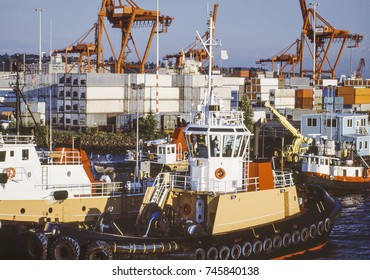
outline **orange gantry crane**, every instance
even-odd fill
[[[365,66],[365,59],[363,58],[361,58],[358,64],[358,66],[355,72],[355,77],[358,79],[362,79],[363,77],[362,75],[363,69]]]
[[[359,43],[363,40],[363,35],[356,34],[352,34],[347,30],[340,30],[335,28],[316,12],[315,7],[308,9],[305,0],[300,0],[300,5],[303,18],[303,26],[301,36],[301,43],[300,55],[301,59],[300,64],[300,72],[302,76],[308,73],[312,73],[314,70],[304,70],[303,66],[304,60],[304,41],[306,44],[313,59],[314,55],[312,54],[315,53],[315,65],[313,66],[315,70],[314,80],[322,79],[321,78],[322,73],[328,73],[332,79],[336,77],[336,69],[345,45],[348,42],[352,43],[354,47],[358,47]],[[337,53],[334,63],[330,61],[328,55],[332,45],[335,42],[340,43],[339,51]],[[311,43],[315,41],[314,52],[310,49],[309,40]],[[328,69],[323,69],[324,65],[328,65]]]
[[[278,73],[279,78],[283,78],[283,73],[289,73],[289,76],[295,77],[296,75],[295,68],[298,64],[300,61],[299,53],[300,47],[300,40],[297,39],[295,42],[277,54],[270,58],[266,59],[261,59],[255,62],[258,64],[271,63],[272,67],[271,71],[275,72],[275,62],[279,62],[279,66]],[[289,54],[288,52],[292,49],[294,48],[294,46],[296,50],[294,54]]]
[[[53,53],[60,53],[65,55],[65,72],[70,73],[78,64],[80,73],[85,72],[93,72],[96,68],[94,64],[94,56],[96,61],[98,61],[98,57],[101,57],[101,60],[104,61],[103,49],[101,47],[98,52],[96,42],[90,43],[84,43],[84,41],[92,31],[96,31],[97,27],[97,24],[94,24],[92,28],[90,29],[83,35],[79,38],[72,44],[64,49],[54,50]],[[72,67],[68,67],[68,57],[75,54],[78,54],[79,56],[71,66]]]
[[[168,16],[162,16],[159,11],[146,10],[137,5],[133,0],[125,0],[130,5],[123,5],[121,0],[103,0],[99,14],[98,30],[97,35],[97,51],[99,52],[102,47],[102,40],[103,28],[106,32],[104,21],[105,16],[114,28],[119,28],[121,31],[121,48],[118,57],[115,53],[111,43],[109,42],[114,60],[114,73],[124,73],[126,69],[135,72],[144,73],[144,68],[147,58],[153,37],[157,30],[157,20],[159,25],[158,30],[159,33],[165,33],[172,22],[173,18]],[[132,31],[134,27],[152,27],[149,36],[146,47],[142,56],[141,56],[135,43]],[[128,61],[128,55],[132,52],[129,46],[130,41],[137,58],[137,62]],[[104,62],[100,61],[97,65],[97,71],[103,66]]]
[[[71,71],[78,63],[80,66],[80,72],[84,71],[89,72],[93,71],[100,72],[105,72],[111,63],[113,67],[109,72],[122,73],[126,71],[145,73],[145,65],[154,35],[157,31],[158,24],[158,33],[166,33],[174,18],[161,15],[159,11],[149,10],[143,9],[132,0],[102,0],[101,8],[98,14],[98,22],[89,31],[79,38],[76,42],[64,49],[60,50],[55,50],[54,53],[61,53],[65,55],[67,73]],[[141,55],[135,42],[132,29],[142,27],[151,27],[151,31],[143,54]],[[117,28],[121,30],[121,37],[120,48],[117,55],[109,36],[105,22],[105,17],[113,28]],[[103,31],[107,39],[114,60],[108,63],[104,59],[103,36]],[[75,63],[68,70],[68,56],[74,54],[80,54]],[[84,39],[94,30],[94,42],[90,43],[84,43]],[[134,52],[137,61],[129,60],[129,55]],[[83,68],[83,62],[87,61],[87,67]],[[124,1],[129,5],[122,5]]]
[[[286,53],[292,48],[290,47],[283,51],[278,55],[268,59],[261,59],[256,63],[271,62],[273,65],[275,62],[286,63],[279,70],[279,75],[281,76],[285,68],[290,65],[292,75],[295,76],[294,67],[299,64],[299,75],[302,77],[312,75],[315,81],[322,78],[322,74],[324,73],[328,74],[331,78],[335,78],[336,74],[336,69],[345,45],[348,42],[352,43],[352,47],[358,47],[359,43],[363,40],[363,35],[356,34],[352,34],[347,30],[340,30],[335,28],[321,16],[317,13],[313,3],[312,8],[308,8],[305,0],[299,0],[303,21],[303,25],[301,33],[301,38],[290,46],[296,45],[296,53],[292,54]],[[315,62],[311,70],[304,69],[304,64],[305,50],[306,46],[311,59],[315,61]],[[336,55],[334,54],[329,56],[329,52],[334,42],[336,43],[340,43],[339,49]],[[314,42],[314,47],[309,44]],[[330,60],[334,56],[334,61]],[[324,70],[324,66],[329,68],[325,69]]]
[[[202,68],[204,64],[208,59],[208,55],[207,52],[203,47],[199,48],[198,47],[200,41],[201,40],[197,39],[195,41],[188,46],[182,51],[174,54],[168,54],[163,57],[164,61],[165,60],[175,59],[175,66],[182,66],[184,63],[184,59],[187,58],[192,58],[196,61],[198,61],[202,63]],[[219,6],[220,5],[216,3],[213,10],[212,17],[214,25],[214,27],[216,22],[217,16],[217,11]],[[206,31],[204,35],[202,36],[202,40],[205,41],[209,39],[209,31]]]

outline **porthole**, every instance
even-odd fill
[[[49,213],[52,213],[53,212],[53,208],[50,207],[48,210]]]
[[[83,212],[87,211],[86,210],[86,206],[83,206],[82,209]]]
[[[32,175],[32,173],[30,172],[27,173],[28,178],[30,178]]]
[[[71,172],[69,170],[67,173],[68,178],[69,177],[71,176]]]
[[[25,212],[25,208],[21,208],[20,211],[21,214],[24,214]]]

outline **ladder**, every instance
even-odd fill
[[[167,181],[163,174],[159,174],[154,185],[156,185],[155,189],[150,199],[150,203],[155,203],[159,206],[162,207],[162,205],[168,193],[169,188],[168,187]]]

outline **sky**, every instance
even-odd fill
[[[206,30],[208,11],[213,9],[215,3],[219,4],[216,23],[215,38],[223,44],[216,50],[227,49],[229,60],[219,60],[218,64],[227,67],[258,67],[256,61],[262,58],[269,58],[283,50],[300,37],[301,29],[303,24],[299,0],[220,0],[216,1],[202,0],[158,0],[161,14],[173,17],[173,21],[167,32],[159,35],[159,54],[160,58],[167,54],[178,53],[196,40],[196,30],[202,35]],[[41,29],[42,33],[42,51],[48,52],[52,49],[62,49],[73,43],[90,29],[97,20],[102,0],[0,0],[0,54],[29,53],[39,54],[39,12],[35,12],[35,8],[43,8]],[[364,35],[364,39],[359,48],[351,49],[345,47],[337,68],[337,76],[344,74],[348,76],[351,68],[355,70],[361,58],[365,58],[365,64],[370,65],[370,0],[321,0],[316,12],[337,29],[349,30],[351,33]],[[148,38],[149,28],[136,28],[133,32],[134,39],[142,57]],[[109,37],[117,54],[120,48],[120,39],[119,30],[113,28],[106,22]],[[142,9],[156,10],[157,0],[134,0]],[[149,56],[147,61],[156,61],[156,38],[154,38]],[[370,78],[369,66],[365,66],[363,73],[364,78]],[[338,44],[331,48],[331,57],[336,57]],[[92,34],[84,42],[93,42]],[[104,49],[109,51],[109,45],[105,42]],[[313,62],[305,59],[310,66]],[[107,52],[105,58],[109,57],[111,53]],[[124,5],[128,5],[126,1],[122,0]],[[308,6],[311,1],[306,0]]]

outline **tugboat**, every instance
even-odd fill
[[[342,159],[332,156],[312,154],[306,154],[302,156],[302,162],[300,174],[302,181],[308,184],[318,184],[324,186],[325,189],[332,192],[345,192],[352,193],[370,190],[370,168],[368,164],[361,155],[358,155],[356,160],[348,158]]]
[[[249,158],[249,145],[251,134],[243,122],[243,113],[238,111],[224,111],[217,103],[211,87],[211,67],[209,67],[208,93],[205,102],[193,116],[192,121],[184,130],[188,153],[189,174],[184,175],[168,172],[159,173],[153,185],[147,188],[134,228],[119,227],[110,218],[109,211],[103,214],[94,228],[83,228],[64,223],[48,222],[43,229],[35,229],[32,233],[44,236],[48,241],[44,243],[39,242],[33,255],[43,257],[48,256],[52,259],[220,259],[281,259],[308,251],[320,249],[327,243],[331,231],[341,212],[341,204],[337,199],[332,197],[321,187],[309,186],[301,189],[294,185],[291,173],[280,173],[272,169],[271,163],[261,160],[252,162]],[[208,22],[210,38],[206,46],[210,60],[209,65],[212,66],[213,24],[211,16]]]

